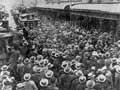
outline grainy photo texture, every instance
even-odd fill
[[[0,90],[120,90],[120,0],[0,0]]]

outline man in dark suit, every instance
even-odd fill
[[[26,28],[23,28],[23,36],[24,36],[27,41],[28,39],[28,32]]]

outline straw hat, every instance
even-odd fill
[[[1,68],[2,71],[7,71],[9,67],[7,65],[3,65]]]
[[[69,66],[69,62],[67,61],[63,61],[61,65],[62,68],[68,67]]]
[[[23,57],[21,55],[18,59],[18,61],[23,61]]]
[[[108,51],[107,53],[106,51],[105,56],[110,57],[110,53]]]
[[[39,73],[43,71],[44,69],[45,68],[38,67],[37,69],[37,73],[38,71]],[[47,68],[46,69],[47,71]]]
[[[80,70],[79,70],[75,72],[75,75],[78,76],[83,76],[83,72]]]
[[[81,66],[82,64],[78,62],[78,63],[75,64],[75,68],[79,70],[80,68],[81,70]]]
[[[30,59],[30,61],[35,61],[36,59],[36,57],[35,56],[31,56]]]
[[[96,68],[97,67],[93,66],[92,65],[91,70],[96,70]]]
[[[39,60],[43,59],[43,56],[41,55],[37,55],[37,60]]]
[[[23,46],[27,46],[28,44],[28,42],[26,40],[23,42]]]
[[[36,72],[37,72],[38,68],[37,64],[36,66],[33,66],[33,71]]]
[[[94,78],[95,76],[96,75],[92,72],[91,72],[89,73],[88,74],[88,78]]]
[[[24,83],[19,83],[15,86],[17,86],[17,88],[21,88],[24,87]]]
[[[48,86],[49,82],[48,79],[43,78],[43,79],[40,80],[40,86],[44,87]]]
[[[46,77],[48,78],[52,78],[54,74],[55,73],[51,70],[47,70],[45,74]]]
[[[84,76],[80,76],[79,78],[79,82],[82,83],[84,83],[86,81],[86,77]]]
[[[63,55],[64,54],[65,55],[69,55],[70,52],[68,50],[64,51]]]
[[[49,60],[47,59],[43,59],[44,63],[44,65],[47,65],[49,62]]]
[[[107,70],[107,66],[103,66],[101,69],[102,72],[105,72]]]
[[[95,81],[93,80],[88,80],[86,83],[87,88],[93,88],[95,85]]]
[[[95,51],[93,51],[92,54],[94,56],[98,56],[98,53]]]
[[[107,71],[105,74],[106,77],[111,77],[112,75],[111,71]]]
[[[56,58],[60,56],[59,52],[58,54],[57,52],[55,55]]]
[[[116,44],[117,44],[118,47],[120,47],[120,40],[118,40]]]
[[[14,80],[15,82],[15,77],[10,77],[9,80],[12,84]]]
[[[75,57],[76,60],[80,60],[81,58],[82,57],[78,55]]]
[[[31,74],[30,73],[26,73],[25,75],[24,73],[24,80],[26,81],[30,80],[31,76]]]
[[[42,52],[45,53],[49,50],[47,48],[43,48]]]
[[[5,85],[10,85],[10,81],[8,79],[4,79],[2,83]]]
[[[56,52],[54,51],[52,51],[51,54],[51,56],[55,56]]]
[[[97,78],[99,82],[105,82],[106,80],[106,76],[102,74],[97,77]]]
[[[27,57],[24,61],[24,63],[29,63],[30,61]]]
[[[113,58],[111,59],[112,63],[117,63],[117,58]]]
[[[65,73],[69,73],[73,70],[69,67],[65,67],[64,70]]]
[[[43,67],[45,63],[44,60],[41,60],[39,63],[39,65]]]
[[[77,62],[74,58],[70,63],[71,66],[76,64]]]
[[[50,68],[52,68],[54,65],[50,63],[48,63],[47,67]]]
[[[0,74],[2,76],[6,75],[7,76],[11,75],[10,74],[10,72],[8,71],[2,71]]]
[[[23,30],[19,30],[19,33],[23,35]]]

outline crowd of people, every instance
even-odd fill
[[[111,32],[100,32],[96,29],[87,30],[82,27],[76,25],[72,25],[69,21],[59,20],[54,21],[53,19],[49,19],[45,16],[41,16],[41,21],[39,27],[40,28],[29,30],[27,28],[23,28],[23,30],[20,30],[18,34],[14,37],[13,45],[11,47],[10,45],[9,59],[6,65],[1,66],[0,79],[0,90],[120,90],[120,41],[114,41],[113,36]]]

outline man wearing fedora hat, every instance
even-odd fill
[[[54,77],[53,77],[49,79],[50,85],[49,83],[48,90],[59,90],[58,86],[59,88],[58,84],[58,80]]]
[[[84,90],[96,90],[94,88],[96,83],[95,82],[94,80],[88,80],[86,83],[86,89]]]
[[[23,78],[24,78],[24,83],[23,81],[24,85],[24,90],[38,90],[38,89],[34,81],[31,80],[31,74],[30,73],[26,73]]]
[[[64,71],[61,75],[60,73],[59,82],[60,90],[67,90],[72,88],[70,88],[71,82],[75,76],[74,74],[73,76],[73,71],[71,67],[68,66],[64,68],[63,71]]]
[[[24,90],[24,83],[18,83],[16,86],[16,90]]]
[[[109,81],[107,77],[103,74],[99,74],[97,78],[96,77],[97,83],[99,83],[100,86],[99,89],[106,90],[114,89],[112,87],[112,86]]]
[[[80,76],[79,78],[79,82],[80,83],[76,84],[75,90],[84,90],[85,88],[86,81],[86,77],[84,76]]]
[[[116,68],[115,76],[115,80],[114,85],[116,86],[113,86],[117,89],[115,90],[119,90],[120,88],[119,84],[120,86],[120,66],[119,66],[117,67]]]
[[[12,83],[9,79],[5,79],[2,81],[3,85],[2,90],[12,90],[13,86],[12,88]]]
[[[48,86],[49,84],[49,80],[45,78],[42,78],[39,83],[40,90],[49,90]]]
[[[30,60],[29,58],[25,58],[24,61],[24,73],[32,73],[32,68],[33,64]]]
[[[8,65],[4,65],[1,67],[1,71],[7,71],[9,67]]]
[[[108,68],[105,73],[105,75],[107,79],[108,80],[106,80],[108,85],[106,85],[110,87],[108,87],[109,89],[108,90],[111,88],[111,89],[115,88],[113,86],[113,80],[112,76],[114,75],[112,73]]]
[[[21,81],[21,76],[22,78],[25,72],[24,69],[25,71],[25,63],[24,65],[23,60],[20,60],[17,64],[17,68],[16,68],[18,75],[17,80],[20,81]]]
[[[54,72],[51,70],[47,70],[45,73],[45,77],[49,79],[53,78],[54,76]]]
[[[72,78],[70,86],[70,90],[76,89],[79,88],[79,83],[82,87],[84,80],[85,82],[86,77],[85,79],[83,72],[81,70],[78,70],[74,71],[74,77]],[[83,81],[82,82],[82,80],[83,80]]]
[[[36,65],[34,66],[33,67],[34,71],[33,69],[33,75],[32,73],[31,79],[35,82],[38,87],[38,90],[40,88],[39,85],[40,80],[45,77],[45,73],[44,69]]]

